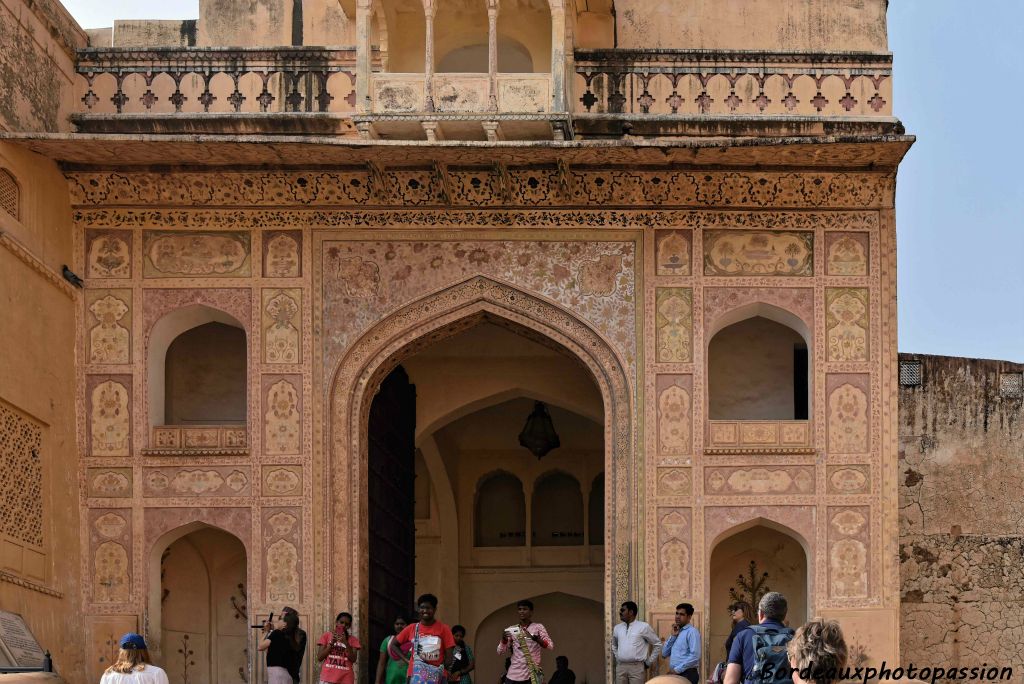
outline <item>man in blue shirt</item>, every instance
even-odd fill
[[[676,606],[672,635],[666,640],[662,649],[662,657],[669,657],[670,673],[687,678],[691,684],[697,684],[699,680],[698,666],[701,652],[701,639],[698,631],[690,622],[695,609],[690,603],[682,603]]]
[[[792,637],[794,631],[783,624],[788,610],[787,599],[780,592],[768,592],[761,599],[758,605],[759,625],[748,628],[738,633],[733,641],[728,658],[728,663],[723,684],[761,684],[780,684],[791,678],[785,646]],[[766,672],[754,672],[757,661],[757,649],[755,643],[755,636],[761,633],[775,634],[772,640],[778,642],[773,648],[763,647],[762,667]]]

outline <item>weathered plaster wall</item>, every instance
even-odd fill
[[[669,3],[646,0],[620,0],[615,3],[617,20],[618,48],[678,48],[837,52],[844,51],[887,51],[886,0],[757,0],[681,0]]]
[[[901,361],[918,360],[922,365],[922,385],[900,388],[900,471],[901,655],[904,662],[965,666],[988,664],[1015,666],[1015,681],[1020,681],[1020,655],[1024,650],[1024,530],[1024,475],[1020,466],[1024,448],[1022,399],[1001,394],[1001,383],[1020,379],[1024,364],[948,357],[902,354]]]
[[[199,0],[199,18],[196,44],[203,47],[218,46],[232,46],[243,47],[292,45],[294,7],[292,0]]]
[[[196,20],[115,20],[113,28],[112,45],[116,47],[175,47],[194,46],[196,42],[197,24]]]
[[[66,116],[74,109],[73,90],[73,49],[87,46],[87,36],[58,1],[26,2],[22,0],[0,0],[0,79],[4,93],[0,100],[0,131],[67,131],[71,128]]]
[[[0,142],[0,167],[14,175],[21,189],[19,218],[0,210],[0,330],[4,340],[0,357],[0,466],[0,499],[4,508],[0,530],[0,608],[22,614],[43,648],[51,651],[57,671],[69,678],[82,668],[83,623],[78,586],[80,550],[79,508],[66,503],[78,488],[74,384],[75,370],[76,302],[81,296],[60,277],[62,263],[71,263],[70,205],[57,166],[21,149]],[[37,449],[38,458],[31,456],[31,448]]]

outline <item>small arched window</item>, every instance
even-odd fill
[[[475,511],[475,536],[474,545],[478,547],[525,546],[525,496],[522,483],[516,476],[506,472],[497,472],[483,478],[477,488]]]
[[[167,350],[165,364],[165,425],[242,424],[246,423],[246,338],[244,329],[218,322],[209,322],[185,331],[171,342]]]
[[[8,170],[0,168],[0,208],[17,220],[21,221],[20,210],[20,188],[14,176]]]
[[[536,483],[532,498],[532,545],[537,546],[567,546],[582,545],[584,541],[583,498],[579,482],[573,476],[560,472],[554,472],[541,477]]]

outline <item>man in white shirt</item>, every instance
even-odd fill
[[[645,670],[656,662],[662,641],[648,623],[637,620],[638,606],[634,601],[625,601],[620,608],[621,622],[614,627],[611,642],[611,649],[615,665],[615,684],[642,684],[645,680]]]

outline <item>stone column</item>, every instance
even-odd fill
[[[425,20],[425,53],[424,76],[424,93],[425,111],[434,112],[433,86],[434,66],[434,20],[436,13],[436,6],[433,0],[423,0]]]
[[[551,112],[565,111],[565,37],[566,33],[565,26],[565,6],[560,2],[550,2],[552,26],[551,45]]]
[[[499,8],[499,0],[487,0],[488,24],[488,42],[489,106],[492,111],[498,111],[497,94],[497,32],[496,25]]]
[[[370,83],[372,68],[372,60],[370,36],[371,12],[371,0],[357,0],[356,9],[356,78],[355,83],[356,103],[356,111],[362,113],[369,113],[371,109],[370,94]]]

